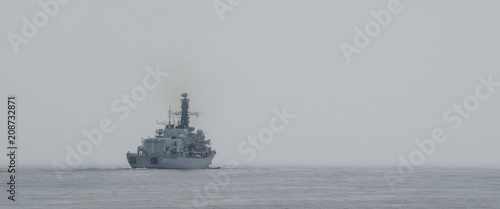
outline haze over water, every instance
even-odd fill
[[[242,167],[235,169],[171,170],[117,168],[83,168],[62,174],[64,181],[58,181],[55,171],[41,168],[27,168],[19,170],[18,176],[19,188],[15,207],[2,203],[1,208],[192,208],[198,204],[199,208],[230,209],[236,208],[243,209],[273,208],[280,209],[295,209],[310,208],[314,209],[335,208],[478,208],[497,208],[500,204],[500,168],[420,168],[404,182],[395,186],[395,192],[390,191],[383,173],[395,171],[394,167],[314,167],[300,166],[261,167]],[[211,176],[219,172],[232,172],[236,169],[239,174],[229,175],[229,179],[221,178],[226,184],[217,183]],[[4,178],[5,172],[1,170],[0,177]],[[204,191],[207,186],[209,192]],[[208,194],[209,198],[201,193]]]
[[[5,1],[0,4],[0,119],[0,154],[0,208],[193,208],[284,208],[499,208],[500,86],[500,0],[419,0],[335,0],[220,0],[198,1],[168,0],[113,0],[99,1],[55,0]],[[193,117],[191,125],[205,132],[217,154],[212,163],[223,167],[218,170],[133,170],[128,167],[125,153],[136,152],[143,138],[155,135],[155,130],[163,127],[155,122],[165,120],[170,104],[173,111],[179,110],[180,94],[189,93],[191,111],[203,112],[199,118]],[[6,182],[12,181],[5,169],[16,165],[16,202],[9,201]],[[7,121],[8,95],[16,95],[15,128]],[[413,166],[414,172],[404,176],[397,175],[400,164]],[[62,169],[75,169],[61,173],[64,181],[59,181],[53,169],[54,163]],[[296,116],[285,121],[276,117],[285,111]],[[239,162],[239,169],[227,169],[230,161]],[[388,183],[387,175],[398,178],[395,184]],[[213,178],[220,171],[234,174]],[[5,156],[15,144],[16,154]],[[16,144],[6,141],[8,134]]]

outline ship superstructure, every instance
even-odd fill
[[[128,152],[126,156],[129,163],[132,168],[149,168],[172,169],[193,169],[208,168],[217,151],[211,149],[211,144],[210,139],[206,139],[203,130],[199,129],[194,132],[195,128],[189,126],[189,122],[190,116],[199,116],[199,112],[189,112],[189,103],[190,99],[187,98],[188,94],[184,93],[181,100],[181,111],[172,112],[169,106],[169,118],[168,122],[157,122],[157,124],[163,125],[164,129],[157,129],[155,132],[155,137],[150,137],[142,140],[142,144],[137,149],[136,153]]]

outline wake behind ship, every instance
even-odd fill
[[[154,137],[147,138],[143,140],[141,146],[138,146],[137,153],[128,152],[126,156],[130,166],[133,168],[147,168],[170,169],[197,169],[208,168],[217,151],[211,149],[211,144],[210,140],[206,140],[203,130],[199,129],[194,133],[195,128],[189,126],[189,119],[190,115],[200,116],[198,112],[188,112],[189,104],[188,93],[183,93],[181,101],[181,112],[172,112],[169,107],[169,119],[168,123],[164,122],[157,122],[157,124],[165,125],[163,129],[157,129]],[[177,125],[172,124],[171,118],[177,121]]]

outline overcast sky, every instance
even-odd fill
[[[180,93],[188,92],[192,110],[204,113],[190,124],[204,130],[218,153],[212,163],[221,166],[232,160],[253,165],[399,165],[398,155],[406,158],[419,147],[413,141],[427,139],[435,128],[442,128],[448,137],[447,142],[436,144],[435,152],[425,159],[425,165],[500,166],[500,87],[490,93],[485,86],[481,92],[490,94],[461,124],[456,130],[451,127],[456,123],[443,121],[443,114],[455,104],[462,104],[467,97],[474,96],[481,76],[500,82],[500,1],[413,1],[401,0],[398,11],[368,44],[352,55],[350,64],[339,46],[344,42],[355,47],[356,26],[365,32],[365,25],[375,19],[369,12],[387,10],[390,0],[322,1],[254,0],[231,5],[226,1],[145,1],[117,0],[112,1],[72,1],[60,7],[27,43],[19,44],[17,54],[9,38],[9,32],[23,37],[23,16],[32,22],[33,16],[43,10],[36,1],[3,1],[0,10],[0,94],[4,102],[0,102],[1,117],[6,118],[6,98],[9,93],[18,95],[18,121],[19,165],[49,165],[54,161],[65,162],[66,146],[74,149],[85,137],[81,131],[98,128],[102,118],[109,118],[115,127],[91,153],[83,158],[82,166],[105,165],[128,166],[125,156],[126,151],[135,151],[142,137],[152,136],[155,129],[162,128],[154,122],[165,118],[169,104],[176,110],[180,107]],[[269,128],[269,122],[275,115],[273,108],[281,111],[285,106],[289,113],[297,115],[263,150],[257,152],[255,160],[246,163],[247,156],[239,154],[238,145],[265,128]],[[170,73],[154,90],[147,91],[147,97],[123,120],[111,108],[112,102],[141,84],[148,73],[146,65]],[[3,118],[0,130],[5,133],[7,121]],[[219,15],[213,3],[226,10]],[[2,140],[1,151],[6,152],[6,140]],[[3,156],[0,165],[7,165],[7,159]]]

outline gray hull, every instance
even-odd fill
[[[158,167],[156,168],[165,169],[201,169],[208,168],[211,163],[211,162],[215,155],[205,158],[187,158],[183,157],[171,158],[160,158],[158,163]]]
[[[150,156],[144,156],[133,154],[127,154],[127,158],[130,166],[133,168],[146,168],[169,169],[201,169],[208,168],[211,162],[215,155],[210,156],[206,158],[193,158],[179,157],[173,158]]]

